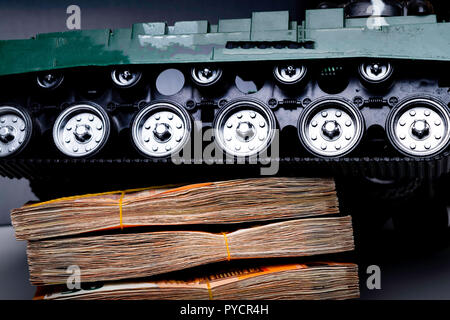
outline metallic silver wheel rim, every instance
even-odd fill
[[[341,157],[352,151],[359,143],[362,137],[364,124],[360,112],[354,107],[345,101],[337,99],[327,99],[314,104],[306,110],[299,120],[299,136],[306,149],[312,153],[321,157]]]
[[[111,73],[111,77],[113,82],[117,87],[126,88],[132,87],[138,83],[142,75],[141,71],[136,71],[128,69],[114,69]]]
[[[253,156],[265,150],[271,143],[274,137],[275,131],[275,119],[273,114],[268,108],[257,102],[248,100],[233,102],[221,110],[215,119],[214,130],[215,140],[220,149],[230,155],[238,157],[246,157]]]
[[[389,118],[387,127],[390,138],[396,148],[405,155],[415,157],[425,157],[434,155],[445,149],[448,145],[450,140],[450,132],[449,126],[450,122],[449,113],[445,105],[433,100],[426,98],[414,98],[400,104],[393,112]]]
[[[18,153],[26,146],[30,139],[32,130],[31,120],[28,114],[25,113],[17,108],[10,106],[0,106],[0,158],[8,157]]]
[[[89,104],[76,104],[63,111],[58,117],[54,125],[53,132],[53,137],[55,144],[60,151],[67,156],[76,158],[92,156],[99,151],[105,144],[108,139],[110,131],[110,125],[108,117],[104,113],[100,111],[100,108]]]
[[[277,66],[275,67],[273,72],[275,77],[280,83],[285,84],[295,84],[300,82],[305,76],[307,72],[307,68],[306,67],[302,65],[298,66],[294,65],[288,65],[284,66]]]
[[[381,83],[387,81],[391,76],[393,72],[393,67],[390,63],[384,62],[366,62],[360,64],[359,68],[359,72],[361,76],[366,82],[373,83]]]
[[[47,89],[54,89],[60,86],[64,79],[64,76],[60,74],[56,73],[44,73],[46,74],[41,74],[36,77],[37,84],[40,88]]]
[[[166,102],[160,102],[149,105],[141,110],[136,116],[132,126],[132,138],[135,145],[139,151],[148,156],[154,158],[158,158],[167,157],[180,151],[188,141],[191,133],[191,121],[187,113],[180,107],[172,103]]]
[[[206,67],[195,67],[191,69],[191,76],[193,80],[197,85],[202,86],[209,86],[214,84],[218,82],[220,79],[222,75],[222,70],[218,68],[205,66]]]

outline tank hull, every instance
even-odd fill
[[[445,78],[450,58],[450,23],[438,23],[435,15],[345,19],[344,9],[307,10],[304,22],[290,21],[288,12],[255,12],[250,19],[220,20],[217,26],[204,21],[179,22],[172,26],[162,23],[139,23],[129,29],[77,31],[37,35],[35,39],[0,41],[0,80],[3,90],[0,94],[0,105],[17,106],[26,111],[32,121],[32,133],[20,153],[13,151],[0,159],[0,174],[10,177],[38,178],[73,168],[117,168],[127,170],[138,167],[182,167],[189,171],[192,164],[222,168],[231,162],[249,168],[290,168],[299,173],[354,175],[386,179],[417,178],[434,178],[450,171],[449,151],[450,131],[449,110],[450,84]],[[3,144],[7,146],[13,133],[21,128],[13,125],[14,115],[5,113],[7,126],[0,123]],[[228,125],[236,139],[228,144],[226,134]],[[239,112],[226,118],[227,112],[237,106]],[[158,123],[160,115],[169,117],[168,122]],[[400,124],[406,120],[408,131],[403,131]],[[143,136],[147,125],[152,135]],[[276,174],[279,170],[266,170],[266,174]],[[249,120],[239,121],[241,112]],[[162,107],[158,114],[152,113],[156,107]],[[169,124],[173,118],[182,122]],[[314,131],[318,120],[320,131]],[[173,156],[182,149],[182,155]]]

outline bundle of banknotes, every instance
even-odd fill
[[[313,262],[355,250],[351,217],[339,214],[339,205],[333,180],[325,179],[269,177],[185,185],[173,185],[68,197],[32,204],[13,210],[11,215],[17,238],[28,241],[27,251],[31,283],[39,287],[36,299],[346,299],[359,297],[357,265],[349,263]]]

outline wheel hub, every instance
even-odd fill
[[[11,126],[2,126],[4,127],[0,127],[0,141],[4,143],[4,144],[8,144],[9,143],[15,139],[14,130],[15,129]]]
[[[84,143],[89,142],[89,141],[92,137],[92,133],[91,128],[89,125],[77,125],[75,130],[74,131],[74,135],[77,140],[82,143]]]
[[[238,123],[236,130],[237,137],[239,137],[241,141],[243,141],[247,142],[253,139],[256,133],[254,125],[250,122],[248,121],[244,121]]]
[[[50,82],[54,81],[55,77],[55,76],[51,74],[47,74],[46,76],[43,77],[49,82]]]
[[[222,151],[230,155],[240,157],[254,156],[267,148],[273,140],[275,128],[275,120],[271,112],[259,104],[252,101],[239,101],[230,104],[219,113],[216,118],[214,128],[215,141]]]
[[[157,123],[154,130],[153,129],[153,133],[156,139],[162,142],[166,142],[169,141],[172,136],[171,129],[170,125],[166,123]]]
[[[339,123],[337,121],[331,120],[333,121],[325,121],[325,122],[322,127],[322,132],[325,136],[331,140],[335,140],[336,138],[340,136],[341,130]]]
[[[296,74],[296,68],[295,68],[291,65],[290,65],[286,68],[285,72],[287,75],[292,76]]]
[[[213,75],[213,72],[208,68],[204,68],[201,72],[201,73],[203,76],[204,77],[208,79]]]
[[[411,131],[412,135],[419,139],[423,139],[425,137],[429,135],[430,131],[430,126],[426,120],[417,120],[412,123]]]
[[[375,63],[371,65],[370,69],[373,74],[377,76],[382,72],[382,69],[379,64]]]
[[[120,75],[120,77],[128,81],[128,80],[132,79],[133,75],[132,74],[129,70],[127,70],[123,71]]]

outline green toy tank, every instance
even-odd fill
[[[0,41],[0,80],[2,88],[0,95],[0,175],[33,178],[37,176],[54,175],[56,168],[76,170],[83,168],[137,166],[148,168],[192,163],[221,165],[229,160],[251,166],[267,159],[292,168],[363,175],[378,178],[435,177],[449,171],[450,113],[450,84],[446,76],[450,59],[450,23],[440,22],[427,1],[374,1],[352,1],[345,5],[322,3],[321,8],[306,11],[304,22],[290,19],[288,11],[272,12],[254,12],[250,18],[220,20],[216,26],[204,21],[182,21],[170,26],[163,22],[137,23],[128,29],[75,31],[37,35],[34,39]]]

